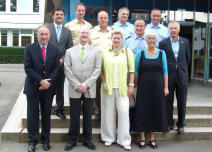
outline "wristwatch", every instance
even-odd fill
[[[128,85],[134,87],[134,85],[135,84],[131,83]]]

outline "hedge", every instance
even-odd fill
[[[24,47],[0,47],[0,64],[5,64],[9,63],[14,64],[19,63],[23,63],[24,55]]]

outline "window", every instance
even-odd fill
[[[16,7],[17,5],[16,0],[11,0],[10,7],[10,11],[12,12],[16,12]]]
[[[38,42],[37,36],[37,32],[35,30],[34,32],[34,42]]]
[[[13,46],[18,46],[19,38],[19,31],[17,30],[13,30]]]
[[[6,0],[0,0],[0,11],[6,11]]]
[[[32,34],[32,30],[21,30],[21,34]]]
[[[26,46],[26,44],[30,44],[31,42],[31,36],[22,36],[21,39],[21,46]]]
[[[33,0],[33,12],[39,12],[39,0]]]
[[[1,30],[1,46],[7,46],[7,30]]]

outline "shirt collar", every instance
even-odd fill
[[[43,46],[39,41],[40,48],[44,47]],[[45,49],[47,49],[47,47],[48,43],[44,45]]]
[[[78,19],[76,17],[75,21],[79,24],[80,24]],[[85,24],[85,21],[84,18],[82,23]]]
[[[88,45],[88,43],[85,45],[84,46],[79,43],[80,49],[80,51],[83,46],[85,51]]]
[[[101,30],[99,25],[96,27],[98,31],[102,31]],[[108,31],[110,31],[110,27],[108,25],[106,31],[110,32]]]
[[[127,22],[125,23],[127,24],[123,25],[119,22],[121,21],[117,21],[118,26],[120,27],[124,26],[128,26],[130,24]]]
[[[152,24],[152,21],[150,24],[151,28],[161,28],[162,26],[163,25],[159,23],[156,27]]]
[[[120,52],[123,53],[125,48],[124,49],[124,45],[122,43],[121,45]],[[112,46],[109,50],[109,52],[112,52],[113,51]]]
[[[175,42],[171,37],[170,35],[170,38],[171,42]],[[178,37],[176,42],[179,42],[179,35]]]
[[[54,24],[56,30],[59,25],[61,29],[62,29],[62,24],[60,25],[56,24],[54,21]]]
[[[134,35],[134,37],[135,39],[145,39],[145,35],[144,35],[140,38],[138,36],[135,32]]]

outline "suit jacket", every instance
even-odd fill
[[[175,73],[175,72],[177,68],[177,73],[179,77],[180,81],[180,82],[183,86],[187,85],[188,81],[188,67],[190,63],[190,57],[191,59],[190,50],[189,40],[185,39],[187,38],[179,37],[179,47],[178,60],[176,61],[172,48],[171,43],[170,37],[169,37],[163,40],[159,43],[159,49],[163,50],[166,52],[168,67],[168,74],[169,84],[172,84],[173,77]]]
[[[60,57],[64,59],[66,51],[66,50],[73,46],[73,44],[71,32],[70,30],[63,26],[62,25],[62,29],[60,39],[58,43],[56,31],[54,24],[55,23],[50,23],[52,24],[48,24],[48,26],[50,30],[50,37],[49,42],[54,45],[58,47],[59,47],[60,55]]]
[[[87,53],[82,61],[81,57],[81,53],[80,46],[78,45],[67,50],[64,61],[65,73],[66,78],[69,80],[69,97],[72,98],[80,98],[82,94],[81,93],[77,91],[77,87],[82,83],[85,82],[89,88],[87,93],[84,94],[86,98],[95,98],[96,96],[96,81],[99,75],[100,75],[101,67],[101,56],[100,51],[96,48],[90,45],[88,45],[86,49]]]
[[[43,79],[47,79],[48,78],[52,80],[50,82],[51,84],[50,88],[45,91],[49,95],[54,95],[56,91],[54,83],[59,73],[59,49],[55,46],[54,46],[49,43],[48,42],[46,53],[45,64],[42,55],[40,46],[38,42],[35,43],[31,44],[30,44],[25,47],[24,56],[24,68],[26,73],[26,77],[24,89],[24,93],[28,95],[37,95],[40,93],[39,89],[41,80]]]

